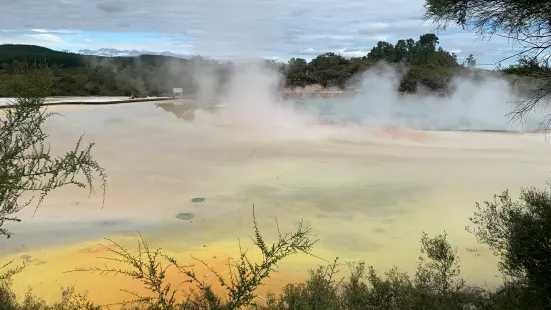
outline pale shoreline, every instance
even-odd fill
[[[133,99],[125,97],[49,97],[44,100],[43,106],[74,105],[113,105],[133,103],[160,101],[170,100],[174,98],[168,97],[155,97],[139,98]],[[0,98],[0,109],[8,108],[16,103],[15,98]]]

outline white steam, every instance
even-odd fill
[[[224,108],[218,113],[222,122],[247,129],[249,133],[262,134],[274,137],[295,137],[310,136],[313,130],[308,131],[314,124],[329,123],[346,126],[350,125],[384,129],[392,128],[430,130],[511,131],[535,131],[540,129],[544,114],[530,113],[524,122],[512,121],[509,113],[513,111],[514,103],[523,100],[515,95],[508,81],[496,76],[488,76],[477,79],[467,76],[455,77],[450,84],[451,93],[445,96],[433,94],[400,94],[397,90],[401,77],[391,66],[379,66],[367,71],[362,76],[358,93],[346,98],[301,100],[295,102],[281,100],[283,76],[267,66],[258,63],[237,65],[219,99]],[[204,72],[196,75],[202,94],[214,93],[210,76]]]
[[[375,69],[365,72],[361,80],[359,93],[351,98],[334,100],[330,106],[325,110],[317,108],[310,109],[319,117],[328,122],[345,125],[353,124],[379,128],[389,128],[435,130],[510,131],[536,131],[540,129],[544,115],[533,112],[526,115],[528,117],[522,122],[512,120],[510,115],[517,103],[524,99],[515,95],[508,80],[494,76],[488,76],[476,80],[471,77],[463,76],[453,78],[450,84],[451,94],[444,96],[432,94],[401,95],[396,90],[401,77],[390,67],[386,65],[384,70]]]
[[[221,121],[229,125],[237,126],[252,135],[268,137],[273,139],[284,138],[307,138],[311,136],[311,132],[305,130],[309,125],[317,122],[316,116],[300,112],[291,105],[287,104],[280,99],[282,76],[277,72],[264,65],[252,63],[239,66],[230,80],[224,94],[220,97],[220,102],[225,108],[218,113]]]
[[[543,115],[530,114],[525,123],[511,122],[509,114],[513,109],[513,103],[522,99],[514,96],[508,82],[502,78],[489,76],[476,80],[468,76],[457,77],[451,81],[452,92],[446,97],[428,94],[402,95],[396,91],[402,76],[390,66],[378,66],[364,73],[360,82],[359,93],[348,98],[287,102],[281,100],[283,77],[272,68],[261,63],[251,64],[269,44],[265,40],[276,33],[267,19],[257,19],[250,16],[261,16],[275,7],[252,0],[242,0],[235,6],[219,0],[204,7],[203,17],[207,25],[197,37],[196,52],[208,56],[232,55],[242,61],[247,60],[249,64],[237,64],[232,67],[232,72],[224,84],[220,82],[217,71],[210,66],[194,66],[192,70],[186,69],[185,75],[191,74],[198,88],[197,101],[217,101],[226,107],[219,112],[220,122],[248,129],[248,133],[262,134],[274,137],[299,137],[307,133],[312,124],[329,123],[340,125],[359,125],[377,128],[389,128],[435,130],[484,130],[507,131],[531,131],[540,129]]]

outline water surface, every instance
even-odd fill
[[[134,244],[138,230],[155,246],[161,246],[168,252],[188,258],[190,253],[211,259],[234,255],[238,238],[245,240],[252,232],[252,208],[254,204],[261,230],[269,241],[277,237],[276,218],[281,230],[293,230],[301,221],[312,226],[319,241],[314,252],[329,261],[338,255],[343,261],[363,260],[383,271],[398,265],[411,272],[415,267],[421,233],[435,234],[447,231],[461,258],[462,272],[471,281],[482,283],[497,283],[494,258],[464,230],[476,202],[491,199],[493,194],[509,188],[514,195],[521,186],[544,186],[551,166],[550,148],[542,134],[509,134],[423,131],[388,131],[359,126],[329,126],[319,123],[291,121],[271,126],[265,115],[263,125],[253,124],[211,108],[198,110],[193,103],[169,102],[162,104],[149,103],[104,107],[52,108],[64,115],[51,120],[46,126],[54,152],[70,149],[81,132],[86,134],[84,140],[95,142],[94,155],[108,172],[108,189],[105,206],[99,193],[88,198],[86,191],[73,188],[62,189],[50,195],[33,218],[31,208],[21,212],[22,223],[8,226],[16,233],[12,239],[0,241],[0,250],[9,256],[30,255],[39,263],[32,266],[36,276],[16,283],[22,289],[29,284],[46,297],[56,296],[59,285],[77,284],[91,290],[98,289],[94,296],[105,301],[117,296],[102,294],[96,278],[60,273],[94,262],[96,248],[89,247],[103,237],[110,237],[127,245]],[[310,257],[296,256],[283,265],[283,271],[294,272],[324,262]],[[467,248],[478,248],[475,254]]]

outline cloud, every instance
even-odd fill
[[[301,51],[297,54],[304,55],[315,56],[320,54],[322,53],[321,51],[317,51],[313,48],[308,48],[306,49]]]
[[[64,48],[72,50],[110,48],[125,50],[135,50],[168,51],[187,54],[209,54],[215,57],[250,54],[255,56],[272,55],[282,58],[304,55],[307,50],[357,53],[369,50],[378,40],[388,40],[393,44],[399,39],[419,36],[432,30],[430,22],[422,22],[424,0],[395,0],[377,1],[355,0],[340,1],[324,0],[209,0],[190,0],[183,2],[179,0],[103,0],[99,1],[77,0],[51,0],[47,1],[20,0],[6,2],[3,6],[4,12],[23,12],[19,14],[5,14],[0,21],[0,28],[11,32],[0,32],[0,41],[5,42],[20,42],[35,39],[39,42],[51,42],[59,45],[63,41],[67,44]],[[487,55],[493,59],[508,54],[507,45],[498,40],[498,44],[465,43],[475,40],[475,35],[463,33],[460,41],[456,30],[439,34],[443,46],[449,50],[471,51],[483,58]],[[102,40],[95,37],[87,43],[89,33],[118,34]],[[32,28],[37,33],[54,35],[62,40],[56,40],[52,37],[29,37]],[[154,35],[164,40],[151,41],[148,36]],[[136,40],[136,34],[142,35],[144,40]]]
[[[60,29],[55,30],[47,29],[30,29],[31,32],[42,33],[48,33],[67,34],[80,34],[83,32],[78,30]]]
[[[160,52],[158,51],[144,50],[140,50],[132,49],[134,50],[129,50],[110,48],[100,48],[98,49],[82,49],[78,50],[78,53],[87,55],[108,56],[114,57],[117,56],[128,56],[151,55],[160,55],[177,57],[184,58],[188,58],[194,55],[188,54],[175,53],[168,51],[164,51]]]
[[[107,1],[102,1],[97,4],[97,8],[102,11],[109,13],[119,13],[124,11],[126,6],[125,2],[114,0],[109,0]]]
[[[393,42],[407,37],[411,35],[411,33],[422,34],[431,32],[433,27],[429,22],[425,22],[420,18],[415,19],[403,20],[388,22],[356,23],[357,31],[360,36],[375,38],[379,38],[384,37]]]
[[[444,36],[440,36],[440,44],[446,47],[451,46],[458,55],[459,59],[465,59],[470,54],[474,54],[478,64],[483,65],[491,66],[511,55],[518,53],[521,49],[518,45],[514,45],[506,39],[502,37],[494,37],[490,40],[477,38],[471,34],[467,33],[457,33]],[[514,59],[505,62],[504,64],[513,63]]]
[[[36,39],[39,41],[50,42],[48,43],[62,44],[65,42],[64,41],[61,37],[48,33],[42,33],[38,34],[31,34],[25,35],[30,38]]]

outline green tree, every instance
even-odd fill
[[[91,95],[100,96],[159,96],[170,92],[173,87],[183,87],[186,94],[193,95],[201,92],[198,75],[207,75],[216,86],[215,93],[222,92],[236,70],[232,63],[212,60],[197,56],[187,59],[158,55],[143,55],[135,57],[104,57],[88,55],[80,55],[56,51],[35,46],[21,45],[0,45],[0,89],[4,96],[15,96],[16,92],[8,86],[11,76],[21,67],[38,60],[44,60],[53,68],[54,81],[48,95],[81,96]],[[334,53],[328,53],[320,55],[309,62],[301,58],[294,58],[285,64],[270,60],[265,62],[269,67],[286,75],[285,85],[289,87],[301,87],[313,84],[343,87],[349,82],[359,78],[359,73],[378,61],[404,64],[414,71],[409,75],[400,90],[415,91],[419,83],[433,90],[444,89],[450,74],[450,69],[458,66],[456,58],[438,45],[438,38],[433,32],[421,35],[417,41],[411,38],[399,40],[395,45],[388,42],[381,41],[364,56],[350,59]]]
[[[475,59],[473,54],[470,54],[466,59],[464,63],[464,65],[470,68],[474,68],[476,65],[476,59]]]
[[[420,36],[418,43],[420,47],[429,51],[433,51],[434,52],[436,48],[436,46],[439,42],[439,38],[433,33],[428,33]]]
[[[422,65],[429,63],[433,58],[436,52],[436,47],[439,42],[439,38],[435,34],[431,33],[427,33],[420,36],[419,40],[416,43],[416,51],[418,55],[417,59],[417,64]]]
[[[401,39],[403,40],[398,40],[398,41],[395,46],[395,57],[394,61],[396,62],[400,62],[404,59],[405,59],[408,53],[408,46],[406,40],[405,40]]]
[[[518,285],[522,286],[533,301],[543,307],[551,307],[551,190],[522,189],[519,201],[513,201],[507,191],[482,205],[477,204],[478,210],[471,219],[474,226],[467,229],[477,237],[479,242],[486,244],[501,258],[499,265],[504,274],[514,279]]]
[[[367,56],[369,61],[375,62],[379,61],[394,62],[396,61],[396,57],[395,48],[391,43],[384,41],[379,41],[376,46],[371,49]]]
[[[348,70],[351,61],[342,56],[334,53],[325,53],[314,58],[308,65],[308,70],[312,73],[313,81],[320,84],[325,87],[328,86],[335,86],[344,87],[345,83],[351,76]]]
[[[308,64],[306,60],[301,58],[291,58],[288,62],[286,70],[287,84],[289,86],[294,87],[298,86],[303,87],[310,84],[310,79],[308,75]]]
[[[106,176],[104,170],[91,156],[92,143],[82,147],[81,139],[77,140],[76,147],[62,156],[55,156],[50,153],[50,148],[44,145],[48,135],[42,131],[42,124],[55,113],[48,113],[43,106],[45,96],[49,93],[52,81],[52,72],[43,66],[39,65],[32,65],[18,70],[12,77],[10,83],[10,88],[16,92],[17,99],[12,103],[8,107],[0,117],[0,234],[10,237],[10,233],[5,226],[6,222],[20,221],[16,216],[17,212],[33,203],[37,208],[50,191],[70,184],[82,187],[89,187],[91,194],[94,190],[93,181],[95,175],[99,175],[102,181],[101,186],[105,195]],[[30,193],[38,194],[35,199],[24,200],[23,194]]]

